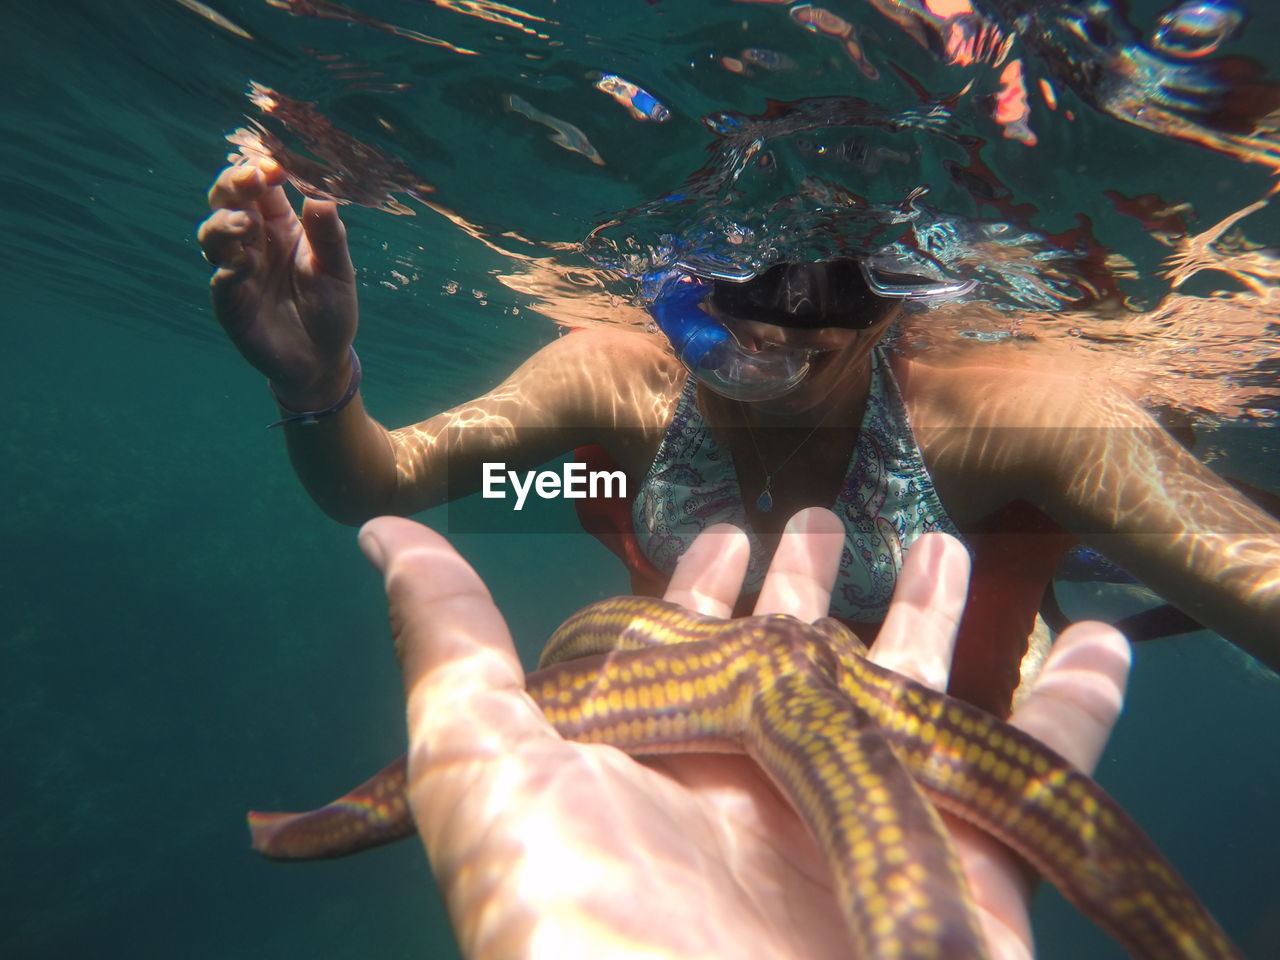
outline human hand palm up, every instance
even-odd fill
[[[639,762],[611,747],[565,742],[524,692],[524,676],[508,631],[483,584],[442,537],[408,520],[381,517],[363,529],[360,544],[384,575],[408,694],[410,804],[467,957],[564,955],[708,957],[848,957],[850,947],[824,859],[807,829],[752,760],[730,755],[675,755]],[[1119,710],[1128,663],[1124,639],[1100,624],[1080,625],[1061,637],[1034,691],[1012,719],[1086,770],[1092,769]],[[944,687],[967,578],[967,556],[960,543],[938,534],[914,544],[871,659],[935,688]],[[809,510],[794,517],[772,563],[756,613],[788,613],[808,622],[826,614],[843,532],[838,520],[827,511]],[[994,958],[1029,957],[1028,881],[1008,851],[967,825],[948,819]],[[747,565],[745,536],[725,526],[696,540],[676,571],[666,598],[710,616],[728,616]]]

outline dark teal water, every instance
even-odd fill
[[[356,4],[363,11],[482,51],[472,59],[354,23],[300,18],[255,0],[216,4],[257,39],[247,42],[170,0],[67,2],[0,10],[3,139],[0,144],[0,262],[8,342],[3,416],[0,725],[6,799],[0,813],[0,957],[389,958],[457,955],[421,849],[409,842],[341,862],[290,866],[265,863],[247,851],[244,810],[314,806],[367,776],[403,748],[401,701],[379,585],[356,551],[353,532],[324,519],[295,484],[277,438],[262,428],[274,412],[264,385],[223,340],[206,304],[207,270],[192,242],[206,187],[228,151],[222,136],[256,113],[243,95],[251,79],[320,105],[334,123],[374,141],[373,115],[394,118],[396,133],[379,140],[439,188],[435,198],[496,237],[505,229],[542,240],[579,240],[597,213],[638,203],[671,188],[701,161],[707,137],[695,117],[716,108],[760,109],[764,91],[783,98],[816,92],[812,74],[759,80],[753,90],[706,59],[742,21],[778,12],[736,4],[526,4],[557,21],[565,45],[546,49],[534,83],[527,35],[411,1]],[[1280,725],[1280,689],[1215,640],[1202,637],[1139,649],[1128,707],[1098,776],[1144,825],[1252,958],[1280,956],[1280,764],[1272,741]],[[428,210],[406,218],[354,206],[344,210],[364,279],[361,343],[368,406],[387,423],[406,422],[480,392],[556,331],[492,275],[505,260]],[[490,585],[528,655],[570,610],[625,588],[622,573],[588,537],[513,532],[454,538]],[[1166,193],[1201,177],[1228,184],[1203,201],[1212,220],[1257,198],[1263,173],[1176,143]],[[1042,957],[1118,956],[1114,946],[1048,892],[1036,906]],[[534,88],[544,109],[575,119],[610,164],[602,169],[545,141],[546,130],[501,109],[499,95]],[[661,93],[676,114],[666,126],[639,127],[581,78],[588,69],[617,71]],[[861,76],[828,37],[786,36],[792,57],[810,57],[846,93]],[[408,91],[353,90],[317,51],[365,63]],[[1276,478],[1261,442],[1237,450],[1252,478]],[[1129,128],[1097,126],[1081,136],[1132,136],[1138,154],[1162,153]]]

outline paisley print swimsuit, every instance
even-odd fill
[[[878,347],[873,354],[870,395],[851,458],[833,510],[844,522],[846,538],[832,603],[831,614],[857,622],[876,623],[885,617],[907,547],[924,532],[941,531],[960,536],[956,526],[943,509],[910,428],[907,413],[887,358]],[[670,576],[679,557],[698,533],[714,523],[729,522],[747,531],[752,548],[744,592],[758,591],[769,559],[748,523],[731,451],[717,443],[696,402],[696,379],[688,378],[657,455],[632,505],[633,528],[645,555],[663,573]]]

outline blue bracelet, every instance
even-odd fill
[[[315,424],[319,419],[334,415],[346,407],[355,396],[361,383],[362,371],[360,361],[354,347],[350,346],[351,375],[349,383],[343,395],[332,405],[320,410],[300,412],[293,411],[277,400],[280,410],[288,415],[268,425],[267,430],[290,424],[300,424],[304,425]]]

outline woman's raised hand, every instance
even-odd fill
[[[212,214],[199,226],[197,238],[206,259],[218,268],[210,283],[215,314],[237,348],[253,366],[268,377],[278,400],[290,409],[300,411],[322,409],[336,401],[345,390],[351,376],[349,349],[358,325],[358,307],[353,267],[336,203],[306,198],[299,217],[284,194],[285,170],[268,158],[234,165],[221,172],[208,193]]]

